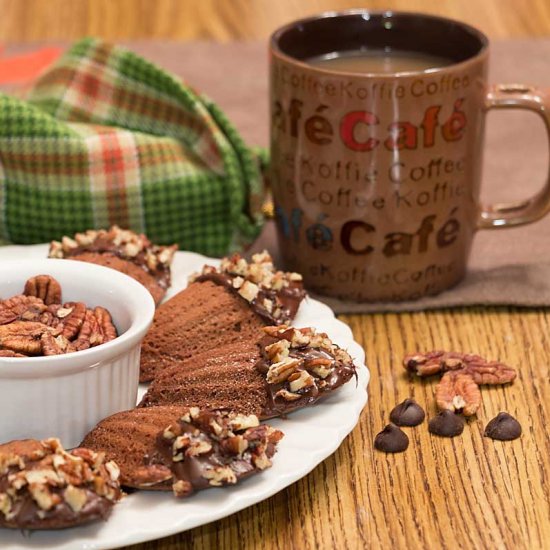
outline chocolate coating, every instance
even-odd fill
[[[498,440],[505,441],[513,440],[519,438],[522,432],[521,426],[517,420],[507,412],[501,412],[488,423],[485,429],[484,436],[487,437]]]
[[[116,463],[105,463],[102,456],[84,448],[75,449],[67,453],[55,438],[40,442],[35,440],[12,441],[0,446],[0,527],[23,529],[60,529],[88,523],[108,517],[115,503],[121,496]]]
[[[192,274],[189,281],[208,282],[223,286],[238,297],[246,302],[248,307],[267,325],[285,325],[294,318],[302,301],[306,295],[303,285],[303,279],[300,274],[280,271],[275,268],[270,254],[265,250],[252,256],[249,262],[238,253],[222,259],[218,267],[204,265],[200,273]]]
[[[199,411],[193,407],[187,416],[180,419],[177,423],[157,435],[157,445],[167,465],[171,468],[174,480],[173,490],[176,497],[187,497],[199,490],[215,486],[231,485],[264,469],[271,466],[271,459],[276,451],[276,446],[283,434],[267,425],[260,425],[257,417],[240,415],[225,410],[215,411],[207,410]],[[239,422],[251,423],[249,427],[239,427]]]
[[[86,502],[83,508],[78,512],[74,512],[68,504],[64,501],[57,505],[51,510],[45,513],[38,506],[29,493],[24,493],[18,500],[16,504],[12,509],[13,518],[8,520],[5,516],[0,515],[0,527],[31,530],[62,529],[85,524],[100,520],[106,520],[110,515],[113,504],[107,501],[89,489],[84,489]],[[56,490],[51,492],[60,498],[63,496],[61,491]],[[0,491],[5,489],[4,483],[0,483]],[[44,513],[43,518],[38,514]]]
[[[395,425],[411,427],[421,424],[425,418],[425,412],[414,399],[406,399],[396,406],[390,413],[390,419]]]
[[[108,458],[116,459],[120,467],[120,478],[123,485],[143,490],[166,491],[172,490],[176,497],[186,497],[201,489],[237,484],[240,480],[269,468],[278,442],[283,436],[282,432],[260,422],[256,416],[236,413],[225,409],[216,410],[182,407],[157,406],[120,412],[105,419],[88,434],[83,442],[93,449],[103,450]]]
[[[271,289],[260,288],[257,296],[252,302],[248,302],[252,310],[268,325],[275,325],[289,322],[295,317],[301,302],[304,298],[306,293],[301,282],[291,282],[288,287],[282,288],[276,291]],[[225,273],[212,272],[198,276],[195,281],[199,282],[210,281],[218,285],[223,286],[235,294],[239,295],[233,285],[233,281],[235,277]],[[282,312],[281,316],[277,319],[263,306],[265,299],[280,303]]]
[[[449,410],[443,410],[436,416],[429,421],[428,430],[429,428],[430,433],[443,437],[454,437],[462,434],[465,423],[463,417]]]
[[[390,423],[380,432],[375,436],[374,445],[377,450],[388,453],[396,453],[405,451],[409,445],[409,438],[399,427],[392,423]]]
[[[112,226],[109,230],[89,230],[84,233],[74,235],[76,246],[67,247],[55,242],[51,242],[49,257],[55,257],[81,259],[75,257],[84,255],[90,261],[93,254],[105,255],[108,263],[110,257],[115,257],[130,262],[151,276],[158,286],[164,291],[170,287],[171,281],[171,265],[173,254],[177,248],[177,245],[167,246],[154,245],[144,234],[138,234],[129,230],[123,230],[116,226]],[[128,248],[128,244],[133,245],[140,244],[140,249],[135,252]],[[61,247],[61,250],[55,250],[55,244]],[[81,237],[86,237],[82,241]]]
[[[355,366],[349,354],[331,342],[332,350],[320,347],[313,347],[309,344],[293,347],[289,349],[289,357],[301,361],[295,371],[296,375],[305,371],[311,376],[311,384],[299,389],[292,400],[286,400],[280,393],[292,389],[287,378],[279,382],[268,382],[268,374],[272,363],[266,352],[266,348],[278,341],[276,337],[266,336],[260,342],[261,359],[256,363],[255,367],[261,374],[266,376],[266,389],[268,400],[261,414],[262,419],[283,415],[300,408],[312,405],[349,381],[353,376],[357,376]],[[307,366],[317,361],[327,361],[329,371],[323,379],[312,369]],[[295,329],[291,328],[287,331],[291,334]],[[292,335],[287,337],[292,339]]]

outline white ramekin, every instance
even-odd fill
[[[30,277],[41,274],[50,274],[61,283],[64,302],[83,301],[88,307],[103,306],[110,311],[120,336],[105,344],[86,350],[59,356],[20,358],[0,358],[0,443],[13,439],[59,437],[67,448],[77,446],[88,431],[100,420],[113,413],[134,407],[136,403],[139,374],[140,344],[152,321],[155,307],[150,293],[140,284],[128,276],[108,268],[78,261],[46,259],[42,260],[16,260],[0,264],[0,298],[4,299],[22,293],[25,281]]]

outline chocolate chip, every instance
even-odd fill
[[[429,421],[428,429],[433,434],[444,437],[454,437],[460,435],[463,431],[465,422],[462,416],[460,416],[449,410],[444,410]]]
[[[382,431],[376,435],[374,442],[375,449],[388,453],[404,452],[408,447],[409,443],[409,438],[401,429],[391,422]]]
[[[390,420],[398,426],[405,426],[410,427],[419,425],[424,421],[425,413],[415,400],[411,399],[405,399],[402,403],[398,404],[390,413]]]
[[[501,412],[488,423],[485,429],[484,435],[493,439],[505,441],[517,439],[521,435],[522,431],[521,425],[519,423],[513,416],[505,412]]]

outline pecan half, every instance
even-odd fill
[[[47,308],[40,316],[39,321],[46,325],[53,327],[57,327],[62,323],[61,318],[57,314],[58,310],[62,308],[61,304],[50,304]]]
[[[0,325],[0,347],[9,350],[27,355],[35,355],[40,354],[42,350],[41,337],[44,332],[55,332],[55,330],[41,323],[35,322],[16,321],[6,325]]]
[[[32,296],[40,298],[46,305],[54,304],[58,304],[62,302],[62,296],[61,287],[58,281],[53,277],[49,275],[38,275],[27,280],[24,289],[24,294],[27,296]]]
[[[38,321],[41,313],[46,310],[46,306],[40,298],[22,295],[17,295],[1,302],[0,303],[0,325],[10,323],[16,320]]]
[[[496,361],[489,361],[477,355],[454,352],[432,351],[432,352],[412,354],[406,356],[403,361],[404,367],[408,370],[415,373],[420,376],[429,376],[434,374],[460,370],[470,375],[478,385],[488,384],[502,384],[510,382],[514,380],[516,376],[516,371],[511,367]]]
[[[72,344],[75,350],[80,351],[103,343],[103,334],[93,310],[86,310],[84,320],[77,338]]]
[[[18,317],[12,310],[8,308],[3,306],[3,304],[0,304],[0,325],[2,325],[10,323],[16,320],[17,320]]]
[[[464,370],[466,372],[471,376],[478,385],[496,385],[510,383],[516,378],[517,374],[514,368],[498,362],[488,362],[484,361],[476,362],[469,363]]]
[[[73,350],[69,341],[62,335],[55,337],[49,332],[46,332],[41,335],[41,346],[42,354],[46,356],[54,355],[58,355],[62,354],[67,353]]]
[[[132,473],[132,481],[137,486],[146,487],[150,487],[161,484],[173,479],[173,475],[171,469],[161,464],[153,464],[151,465],[147,465],[136,468]]]
[[[444,374],[436,388],[436,401],[437,405],[440,410],[449,410],[457,412],[461,412],[466,416],[470,416],[475,414],[481,403],[481,394],[478,386],[472,377],[468,374],[462,371],[448,372]]]
[[[94,310],[94,314],[98,322],[100,328],[103,335],[103,342],[107,342],[117,338],[118,334],[115,326],[112,320],[112,318],[108,310],[102,307],[96,307]]]
[[[82,302],[69,302],[64,305],[62,309],[64,310],[71,309],[70,313],[62,317],[62,327],[63,325],[62,333],[65,338],[72,340],[79,332],[84,320],[86,313],[86,305]],[[58,318],[61,309],[57,311]]]
[[[465,366],[465,359],[468,355],[455,352],[431,351],[432,352],[410,354],[405,357],[403,361],[404,367],[411,372],[413,372],[420,376],[428,376],[442,372],[460,369]]]

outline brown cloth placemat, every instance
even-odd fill
[[[337,312],[409,311],[444,307],[487,304],[493,305],[550,306],[550,215],[541,221],[520,228],[480,231],[475,237],[466,278],[454,288],[441,294],[416,301],[390,304],[356,304],[321,298]],[[135,51],[180,76],[195,88],[211,96],[224,110],[250,144],[268,146],[268,64],[267,43],[233,43],[227,44],[199,43],[133,42],[125,44]],[[486,142],[482,199],[486,202],[503,202],[526,198],[542,186],[548,173],[548,146],[542,121],[530,113],[500,111],[489,114]],[[520,82],[550,88],[550,39],[538,39],[498,41],[492,43],[490,83]],[[254,247],[254,251],[267,247],[277,256],[273,224],[269,223]]]

